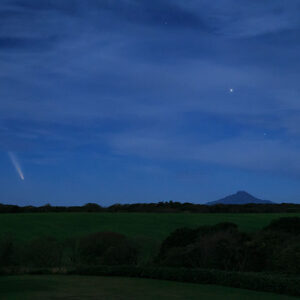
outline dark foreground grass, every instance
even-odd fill
[[[124,300],[141,299],[145,300],[174,299],[195,300],[203,299],[222,300],[226,299],[235,300],[246,300],[250,299],[263,300],[287,300],[298,299],[293,297],[253,291],[210,285],[205,285],[158,280],[114,277],[65,276],[59,275],[54,276],[20,276],[0,277],[0,299],[11,300],[17,300],[22,299],[26,300],[45,299],[71,299],[76,300],[83,299],[103,299],[107,300],[116,299]]]

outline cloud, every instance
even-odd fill
[[[28,38],[14,38],[6,37],[8,38],[2,37],[4,38],[0,38],[0,51],[7,50],[11,50],[9,51],[15,50],[24,52],[25,51],[30,51],[30,52],[47,50],[48,48],[52,46],[54,41],[55,41],[55,38],[40,39]]]
[[[77,17],[84,17],[88,16],[94,18],[100,16],[109,16],[113,18],[117,21],[117,19],[131,23],[135,23],[156,26],[165,26],[167,23],[173,26],[186,27],[199,27],[203,25],[199,17],[195,12],[186,10],[185,8],[180,6],[173,1],[161,0],[154,0],[150,2],[146,1],[130,0],[123,0],[116,3],[112,1],[107,1],[91,0],[88,2],[80,0],[73,0],[65,2],[59,1],[48,1],[28,0],[30,1],[19,0],[10,5],[10,10],[15,10],[16,12],[23,11],[27,13],[35,12],[42,13],[51,13],[60,14]],[[113,21],[109,23],[113,25]]]
[[[300,22],[298,17],[300,9],[299,1],[295,0],[292,0],[287,3],[277,0],[257,1],[245,0],[241,1],[225,0],[214,2],[208,0],[196,1],[194,0],[184,4],[184,6],[194,11],[198,11],[208,28],[216,34],[230,38],[246,38],[258,36],[299,28]]]
[[[300,170],[299,151],[299,144],[291,143],[285,143],[277,139],[246,137],[241,136],[233,138],[224,139],[213,142],[203,143],[183,137],[175,139],[172,139],[158,134],[154,135],[136,134],[137,135],[130,134],[118,135],[113,138],[110,143],[114,152],[119,155],[136,155],[143,158],[163,160],[180,160],[191,161],[228,167],[254,171],[261,171],[274,172],[281,175],[294,174],[299,174]]]
[[[300,7],[298,0],[291,0],[287,3],[277,0],[272,0],[256,2],[249,0],[244,0],[237,2],[233,0],[223,0],[216,3],[208,0],[182,2],[178,0],[173,1],[167,0],[142,1],[134,0],[123,0],[116,3],[112,1],[106,1],[92,0],[88,2],[80,0],[58,1],[19,0],[17,1],[4,1],[2,4],[2,17],[6,16],[13,17],[14,13],[20,17],[21,14],[32,14],[36,13],[41,14],[62,15],[70,17],[81,18],[89,17],[95,22],[96,18],[100,16],[110,16],[114,21],[109,23],[112,28],[115,21],[118,25],[121,22],[135,23],[150,26],[158,26],[163,27],[167,24],[169,29],[180,27],[188,27],[213,33],[235,38],[257,36],[279,31],[292,29],[300,26],[298,15]],[[96,24],[101,24],[101,22],[96,22]]]
[[[298,163],[298,149],[299,145],[286,144],[282,141],[269,139],[247,139],[238,137],[240,138],[219,141],[211,144],[200,146],[195,154],[195,157],[201,160],[208,162],[251,170],[272,171],[283,173],[289,172],[292,170],[299,174],[300,168],[300,163]]]
[[[23,1],[0,2],[0,119],[7,131],[0,132],[0,142],[2,149],[69,149],[77,152],[85,146],[98,151],[109,146],[114,153],[128,153],[133,155],[163,159],[190,159],[245,168],[269,169],[299,168],[290,162],[290,157],[295,159],[298,146],[291,142],[291,136],[299,136],[299,100],[300,92],[298,83],[300,43],[291,32],[299,30],[298,16],[300,8],[296,0],[285,3],[281,1],[221,1],[217,4],[211,1],[144,1],[122,0],[117,5],[110,1]],[[194,129],[190,114],[206,115],[213,120],[222,120],[224,127],[235,128],[228,140],[222,139],[210,123],[211,143],[195,143],[195,135],[189,136],[189,131],[202,131],[201,122]],[[270,130],[276,135],[274,140],[262,141],[254,137],[245,139],[239,131],[240,126],[249,132],[260,133]],[[234,88],[235,93],[229,93],[229,88]],[[139,129],[146,134],[135,134]],[[160,136],[156,131],[160,125]],[[42,129],[43,134],[35,132]]]

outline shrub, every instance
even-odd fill
[[[4,267],[11,266],[18,264],[19,260],[18,250],[16,242],[11,236],[2,236],[0,240],[0,267]]]
[[[81,262],[89,264],[105,264],[109,265],[122,264],[135,264],[137,260],[137,250],[135,246],[123,235],[118,233],[108,232],[100,232],[81,238],[79,242],[79,253]]]
[[[215,225],[210,227],[210,231],[212,232],[227,231],[236,231],[238,230],[238,226],[234,223],[230,222],[223,222],[219,223]]]
[[[300,275],[300,237],[294,240],[290,240],[289,243],[285,244],[284,245],[279,251],[275,253],[274,258],[274,268],[279,271],[287,273],[295,274]]]
[[[63,243],[64,254],[63,259],[64,264],[68,266],[72,266],[80,263],[79,243],[79,239],[77,238],[67,238]]]
[[[211,234],[205,236],[201,239],[199,243],[199,247],[202,253],[203,259],[203,268],[209,268],[227,270],[239,270],[244,268],[245,253],[244,246],[247,236],[241,233],[236,230],[224,231],[218,231]]]
[[[224,231],[237,231],[237,225],[233,223],[228,222],[224,222],[213,226],[201,226],[197,228],[193,229],[184,227],[177,229],[168,236],[162,243],[158,257],[159,259],[163,259],[168,251],[172,248],[176,248],[183,247],[193,244],[202,237],[206,235],[210,235],[217,232]]]
[[[266,228],[265,226],[265,230],[274,231],[278,231],[283,232],[294,235],[300,235],[300,217],[284,217],[272,221]]]
[[[274,255],[280,251],[285,243],[287,243],[290,238],[290,235],[284,232],[280,231],[262,231],[255,234],[251,241],[246,244],[246,270],[253,271],[270,271],[276,269],[274,265],[275,260]]]
[[[232,223],[221,223],[213,226],[205,226],[194,229],[183,228],[175,231],[162,243],[161,249],[156,261],[162,265],[168,266],[187,267],[215,268],[227,270],[238,270],[244,268],[244,243],[248,238],[246,235],[239,232],[236,225]]]
[[[25,256],[24,258],[26,263],[31,266],[38,267],[56,267],[61,266],[63,250],[61,245],[55,238],[49,237],[41,237],[33,240],[28,244],[25,250]]]
[[[125,266],[99,266],[97,267],[80,267],[69,273],[72,274],[106,276],[123,276],[169,280],[205,284],[214,284],[239,288],[285,294],[300,296],[300,282],[299,278],[267,274],[263,273],[230,272],[226,271],[201,269],[170,268],[162,267],[147,267]]]
[[[193,243],[197,238],[199,233],[198,229],[192,229],[184,227],[176,230],[169,235],[162,243],[159,254],[159,258],[157,259],[164,259],[168,251],[173,248],[177,248],[186,246]]]

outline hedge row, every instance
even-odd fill
[[[230,272],[217,270],[195,269],[177,268],[147,267],[125,266],[111,266],[87,267],[82,266],[68,272],[68,274],[90,275],[101,276],[120,276],[146,278],[177,281],[204,284],[213,284],[231,287],[247,289],[259,291],[271,292],[279,294],[283,294],[296,296],[300,296],[300,278],[283,275],[260,273]]]
[[[157,279],[184,282],[203,284],[212,284],[258,291],[270,292],[278,294],[284,294],[294,296],[300,296],[300,277],[295,277],[278,274],[257,273],[235,272],[231,272],[218,270],[198,269],[177,268],[124,266],[98,266],[94,267],[88,266],[81,266],[73,269],[61,268],[4,268],[0,269],[0,276],[29,274],[32,275],[46,275],[53,274],[75,275],[98,276],[114,276]]]

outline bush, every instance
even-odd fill
[[[63,261],[66,266],[72,266],[80,263],[79,243],[79,239],[77,238],[67,238],[63,243],[64,254]]]
[[[274,268],[279,271],[287,273],[295,274],[300,275],[300,236],[299,238],[289,241],[289,243],[284,246],[279,250],[281,251],[276,252],[274,256]]]
[[[209,235],[204,236],[199,243],[199,249],[202,253],[203,259],[203,264],[202,264],[204,268],[209,268],[227,270],[240,270],[244,268],[245,254],[245,243],[247,239],[247,236],[241,233],[236,230],[217,231]]]
[[[124,266],[119,266],[115,267],[111,266],[100,266],[96,267],[80,267],[69,273],[72,274],[106,276],[123,276],[169,280],[205,284],[213,284],[253,290],[263,291],[296,296],[300,296],[300,278],[282,276],[260,273],[231,272],[218,270],[196,269],[174,268],[158,267],[154,268],[148,267]]]
[[[2,236],[0,240],[0,267],[4,267],[11,266],[15,265],[19,263],[19,255],[17,245],[15,240],[10,236]]]
[[[280,252],[282,248],[290,239],[290,235],[282,231],[262,231],[255,234],[251,241],[248,242],[246,246],[246,270],[259,272],[264,271],[269,271],[276,270],[275,264],[275,257],[276,253]]]
[[[36,267],[57,267],[61,266],[62,261],[62,257],[63,251],[62,246],[55,238],[47,237],[41,237],[33,240],[29,243],[25,249],[25,254],[24,256],[25,264]]]
[[[91,264],[102,264],[106,265],[127,264],[136,264],[137,260],[137,256],[138,252],[136,248],[124,235],[116,233],[110,232],[100,232],[95,234],[94,234],[81,238],[79,242],[79,251],[80,261],[84,263]]]
[[[236,225],[232,223],[221,223],[213,226],[205,226],[194,229],[190,229],[184,228],[174,231],[162,244],[160,252],[156,260],[160,264],[165,266],[182,267],[215,268],[227,270],[236,270],[243,269],[244,265],[244,243],[248,238],[246,235],[239,232]]]
[[[159,254],[159,259],[163,259],[166,255],[169,250],[173,248],[185,247],[186,246],[193,243],[197,239],[198,235],[199,234],[198,229],[192,229],[184,227],[176,230],[169,235],[162,243]]]
[[[200,237],[221,231],[237,231],[237,225],[233,223],[228,222],[224,222],[213,226],[201,226],[197,228],[193,229],[184,227],[177,229],[168,236],[162,243],[160,250],[159,257],[163,258],[170,249],[176,247],[176,248],[180,247],[184,247],[195,243]]]
[[[265,230],[274,231],[278,231],[283,232],[294,235],[300,235],[300,217],[284,217],[272,221],[266,228],[265,226]]]

